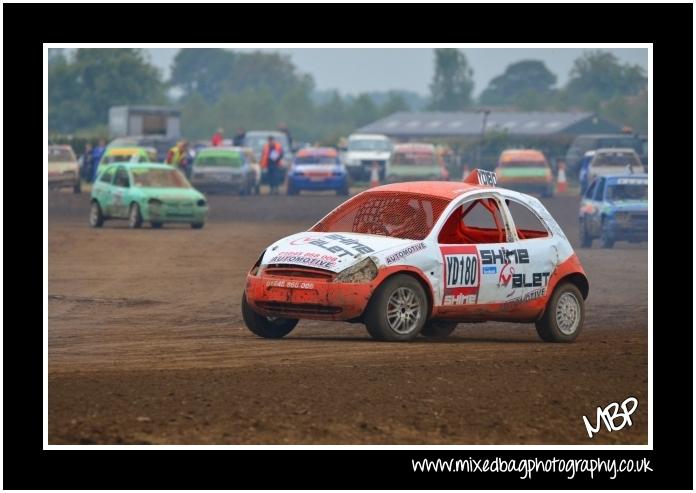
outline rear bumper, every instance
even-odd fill
[[[246,296],[247,300],[254,310],[263,315],[290,318],[314,319],[319,320],[348,320],[361,316],[375,287],[374,281],[366,284],[348,283],[340,283],[310,278],[298,278],[267,276],[262,275],[258,276],[247,275]]]
[[[644,226],[637,226],[625,225],[611,219],[605,226],[605,234],[607,236],[615,241],[624,241],[641,242],[648,241],[648,233],[647,224]]]

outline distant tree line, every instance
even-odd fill
[[[555,88],[557,79],[540,60],[523,60],[509,65],[503,73],[491,80],[478,99],[473,97],[473,71],[463,51],[455,49],[435,49],[435,71],[427,100],[408,90],[341,95],[338,91],[317,91],[311,75],[300,73],[288,56],[270,52],[238,52],[222,49],[181,49],[174,58],[170,79],[165,81],[159,70],[152,65],[144,51],[136,49],[79,49],[68,59],[61,50],[49,50],[49,131],[64,133],[105,133],[109,106],[130,104],[176,104],[182,108],[182,132],[189,138],[207,138],[219,127],[223,127],[230,136],[238,126],[247,129],[275,128],[281,122],[286,122],[297,139],[328,144],[364,125],[395,112],[420,110],[457,111],[482,106],[515,110],[561,111],[573,109],[593,111],[618,123],[632,126],[639,131],[647,131],[647,79],[642,68],[636,65],[621,64],[612,53],[599,51],[587,52],[575,61],[567,84],[561,88]]]

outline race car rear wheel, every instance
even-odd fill
[[[151,221],[151,227],[154,229],[158,229],[162,227],[164,223],[156,221]]]
[[[104,221],[104,217],[102,211],[98,202],[94,201],[91,204],[89,220],[90,226],[97,228],[102,227]]]
[[[457,323],[453,322],[438,320],[429,320],[424,326],[420,333],[427,338],[440,339],[448,337],[457,327]]]
[[[137,203],[133,203],[130,207],[128,219],[128,224],[130,228],[140,228],[143,221],[139,206]]]
[[[191,223],[190,225],[192,229],[201,229],[203,228],[205,223],[201,223],[203,222],[199,223]]]
[[[298,319],[291,319],[271,317],[266,317],[255,312],[248,303],[244,292],[242,299],[242,315],[246,326],[251,332],[258,336],[266,338],[282,338],[293,330],[298,323]]]
[[[427,318],[428,304],[424,289],[417,280],[407,274],[398,274],[388,279],[377,288],[372,297],[366,310],[364,319],[368,332],[374,339],[390,341],[409,341],[415,339],[421,331]]]
[[[547,342],[571,342],[576,339],[583,325],[584,319],[584,302],[583,297],[578,287],[569,282],[563,282],[556,287],[548,303],[544,314],[540,320],[536,322],[536,329],[541,339]]]

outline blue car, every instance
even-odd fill
[[[287,176],[287,195],[296,195],[303,190],[321,191],[326,190],[335,190],[338,195],[349,196],[349,178],[346,168],[341,162],[336,150],[332,148],[320,147],[308,147],[297,152]]]
[[[626,174],[628,175],[599,176],[589,185],[581,201],[579,219],[580,241],[582,247],[591,248],[594,239],[600,238],[604,248],[613,248],[615,241],[627,241],[635,243],[648,241],[648,174]]]

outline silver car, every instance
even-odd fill
[[[253,153],[250,149],[239,147],[207,147],[198,151],[194,159],[191,182],[197,189],[212,192],[226,192],[233,191],[243,195],[260,193],[261,171]]]

